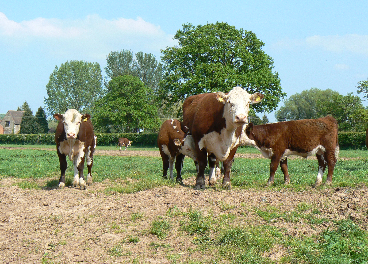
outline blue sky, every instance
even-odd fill
[[[357,82],[368,79],[368,0],[344,1],[314,1],[281,1],[262,0],[252,1],[219,0],[204,1],[198,0],[174,1],[145,1],[141,0],[129,1],[120,0],[90,1],[66,0],[62,1],[44,0],[22,1],[15,0],[11,1],[0,0],[0,113],[5,113],[9,110],[15,110],[27,100],[34,114],[40,106],[44,107],[44,99],[49,78],[55,67],[71,60],[81,60],[99,63],[103,70],[106,65],[106,58],[109,52],[126,49],[138,52],[153,53],[158,60],[161,54],[160,50],[176,44],[172,37],[184,23],[190,23],[196,26],[208,23],[225,22],[236,27],[254,32],[265,44],[264,51],[274,59],[274,71],[278,71],[283,90],[289,96],[314,87],[321,89],[332,89],[344,95],[351,92],[356,93]],[[269,120],[274,121],[274,113],[268,113]]]

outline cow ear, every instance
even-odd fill
[[[251,103],[253,104],[261,102],[264,97],[264,95],[260,93],[255,93],[251,95]]]
[[[217,92],[216,95],[216,99],[220,102],[224,104],[225,104],[226,101],[228,97],[225,93],[221,92]]]
[[[89,114],[86,114],[82,115],[82,119],[81,117],[82,121],[86,122],[89,118],[90,120],[90,115]]]
[[[56,113],[55,115],[54,113],[54,118],[59,121],[62,121],[63,117],[64,116],[58,113]]]

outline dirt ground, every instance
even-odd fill
[[[167,217],[167,212],[174,209],[184,213],[194,209],[200,211],[205,215],[211,214],[215,217],[224,214],[232,214],[239,217],[239,225],[260,225],[266,222],[256,214],[254,208],[266,208],[272,205],[282,211],[294,211],[302,202],[311,205],[320,211],[318,217],[333,220],[345,219],[349,217],[359,223],[364,230],[368,227],[367,207],[368,201],[368,188],[364,187],[353,189],[345,188],[311,189],[301,192],[292,192],[286,189],[278,191],[268,189],[260,190],[226,190],[209,188],[200,192],[188,186],[194,186],[195,177],[184,180],[185,186],[165,187],[157,188],[132,194],[107,194],[103,191],[110,186],[110,182],[95,183],[84,191],[75,188],[53,189],[22,189],[15,185],[18,179],[6,178],[0,180],[0,258],[3,263],[134,263],[170,263],[174,260],[186,263],[192,260],[200,261],[210,257],[212,252],[197,251],[192,237],[180,230],[179,223],[175,223],[168,236],[162,239],[150,233],[152,222],[158,219]],[[286,230],[287,235],[296,236],[312,236],[333,223],[324,221],[322,225],[310,225],[303,221],[292,223],[281,220],[266,223]],[[125,155],[158,156],[158,151],[122,151],[110,152],[98,151],[95,155]],[[276,247],[265,255],[276,261],[286,254],[286,249]]]

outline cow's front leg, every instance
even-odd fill
[[[87,182],[86,182],[88,186],[92,185],[92,171],[93,161],[93,157],[94,149],[90,149],[92,150],[88,150],[86,155],[87,159],[87,170],[88,168]]]
[[[61,188],[65,187],[65,172],[67,168],[67,166],[66,155],[62,154],[58,151],[57,153],[59,158],[60,166],[61,175],[59,181],[59,188]]]
[[[198,190],[201,189],[205,189],[205,183],[204,172],[207,165],[207,151],[205,150],[201,150],[203,151],[197,151],[198,155],[197,159],[198,163],[198,173],[196,179],[196,183],[194,188]]]
[[[280,161],[280,166],[282,171],[284,175],[284,184],[286,185],[290,183],[290,178],[288,173],[287,158],[284,159]]]
[[[79,185],[80,187],[80,189],[86,189],[86,182],[85,182],[83,173],[85,156],[83,151],[82,153],[77,155],[74,159],[73,161],[74,165],[74,175],[73,186],[76,187]]]
[[[173,180],[173,171],[174,161],[175,157],[170,157],[169,160],[169,165],[170,179]]]
[[[229,189],[231,188],[230,175],[232,166],[234,159],[235,154],[237,150],[237,147],[231,150],[228,157],[223,163],[224,171],[223,184],[223,188]]]
[[[181,175],[181,171],[183,166],[183,162],[185,157],[183,154],[179,154],[176,158],[175,166],[177,173],[176,182],[180,184],[183,184]]]
[[[270,170],[270,175],[267,185],[268,183],[268,186],[272,185],[274,182],[274,176],[279,164],[280,160],[280,156],[278,155],[274,155],[271,157]]]

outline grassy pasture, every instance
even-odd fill
[[[166,252],[168,263],[182,263],[181,255],[173,250],[174,246],[166,238],[175,236],[189,237],[194,246],[186,251],[201,252],[212,252],[212,256],[206,260],[186,259],[183,263],[368,263],[368,222],[347,215],[338,220],[322,217],[321,209],[328,210],[330,205],[301,202],[297,204],[296,208],[286,209],[281,205],[260,205],[249,209],[245,203],[240,209],[224,202],[221,205],[222,215],[205,214],[201,211],[189,209],[184,211],[174,207],[150,222],[149,230],[134,233],[107,250],[107,255],[117,259],[125,254],[124,248],[128,245],[139,244],[148,234],[157,237],[157,241],[150,244],[152,251],[162,250]],[[94,182],[108,182],[107,187],[103,190],[106,194],[133,193],[162,186],[178,187],[176,183],[162,179],[162,163],[160,157],[116,156],[96,156],[94,157],[93,176]],[[316,178],[318,167],[317,160],[295,158],[288,161],[291,184],[284,187],[282,171],[278,168],[274,186],[266,187],[269,174],[269,160],[261,158],[237,158],[233,165],[231,178],[232,188],[236,190],[244,190],[281,192],[287,190],[298,194],[311,190]],[[15,184],[24,189],[49,189],[56,188],[58,184],[59,172],[58,158],[54,146],[47,147],[43,146],[21,146],[21,149],[12,149],[0,148],[0,180],[11,177],[18,179]],[[368,185],[368,150],[341,150],[331,186],[321,186],[316,191],[343,190],[348,192]],[[313,236],[291,236],[281,224],[298,226],[301,222],[318,231]],[[195,168],[192,160],[186,158],[184,162],[183,179],[195,178]],[[145,222],[145,214],[137,212],[131,215],[131,224]],[[68,160],[67,185],[71,185],[73,174],[73,164]],[[276,259],[264,253],[278,250],[284,255]],[[109,228],[118,234],[122,224],[113,222]],[[255,148],[240,148],[239,153],[259,153]],[[245,212],[256,215],[257,219],[254,223],[248,221]],[[42,263],[52,263],[55,261],[48,255],[44,255]],[[147,150],[158,151],[157,147],[144,149],[131,147],[130,150]],[[368,208],[357,208],[356,211],[365,211],[365,217],[368,218]],[[105,150],[116,150],[116,147],[99,147]],[[145,263],[134,258],[131,263]],[[221,189],[220,185],[216,188]]]

